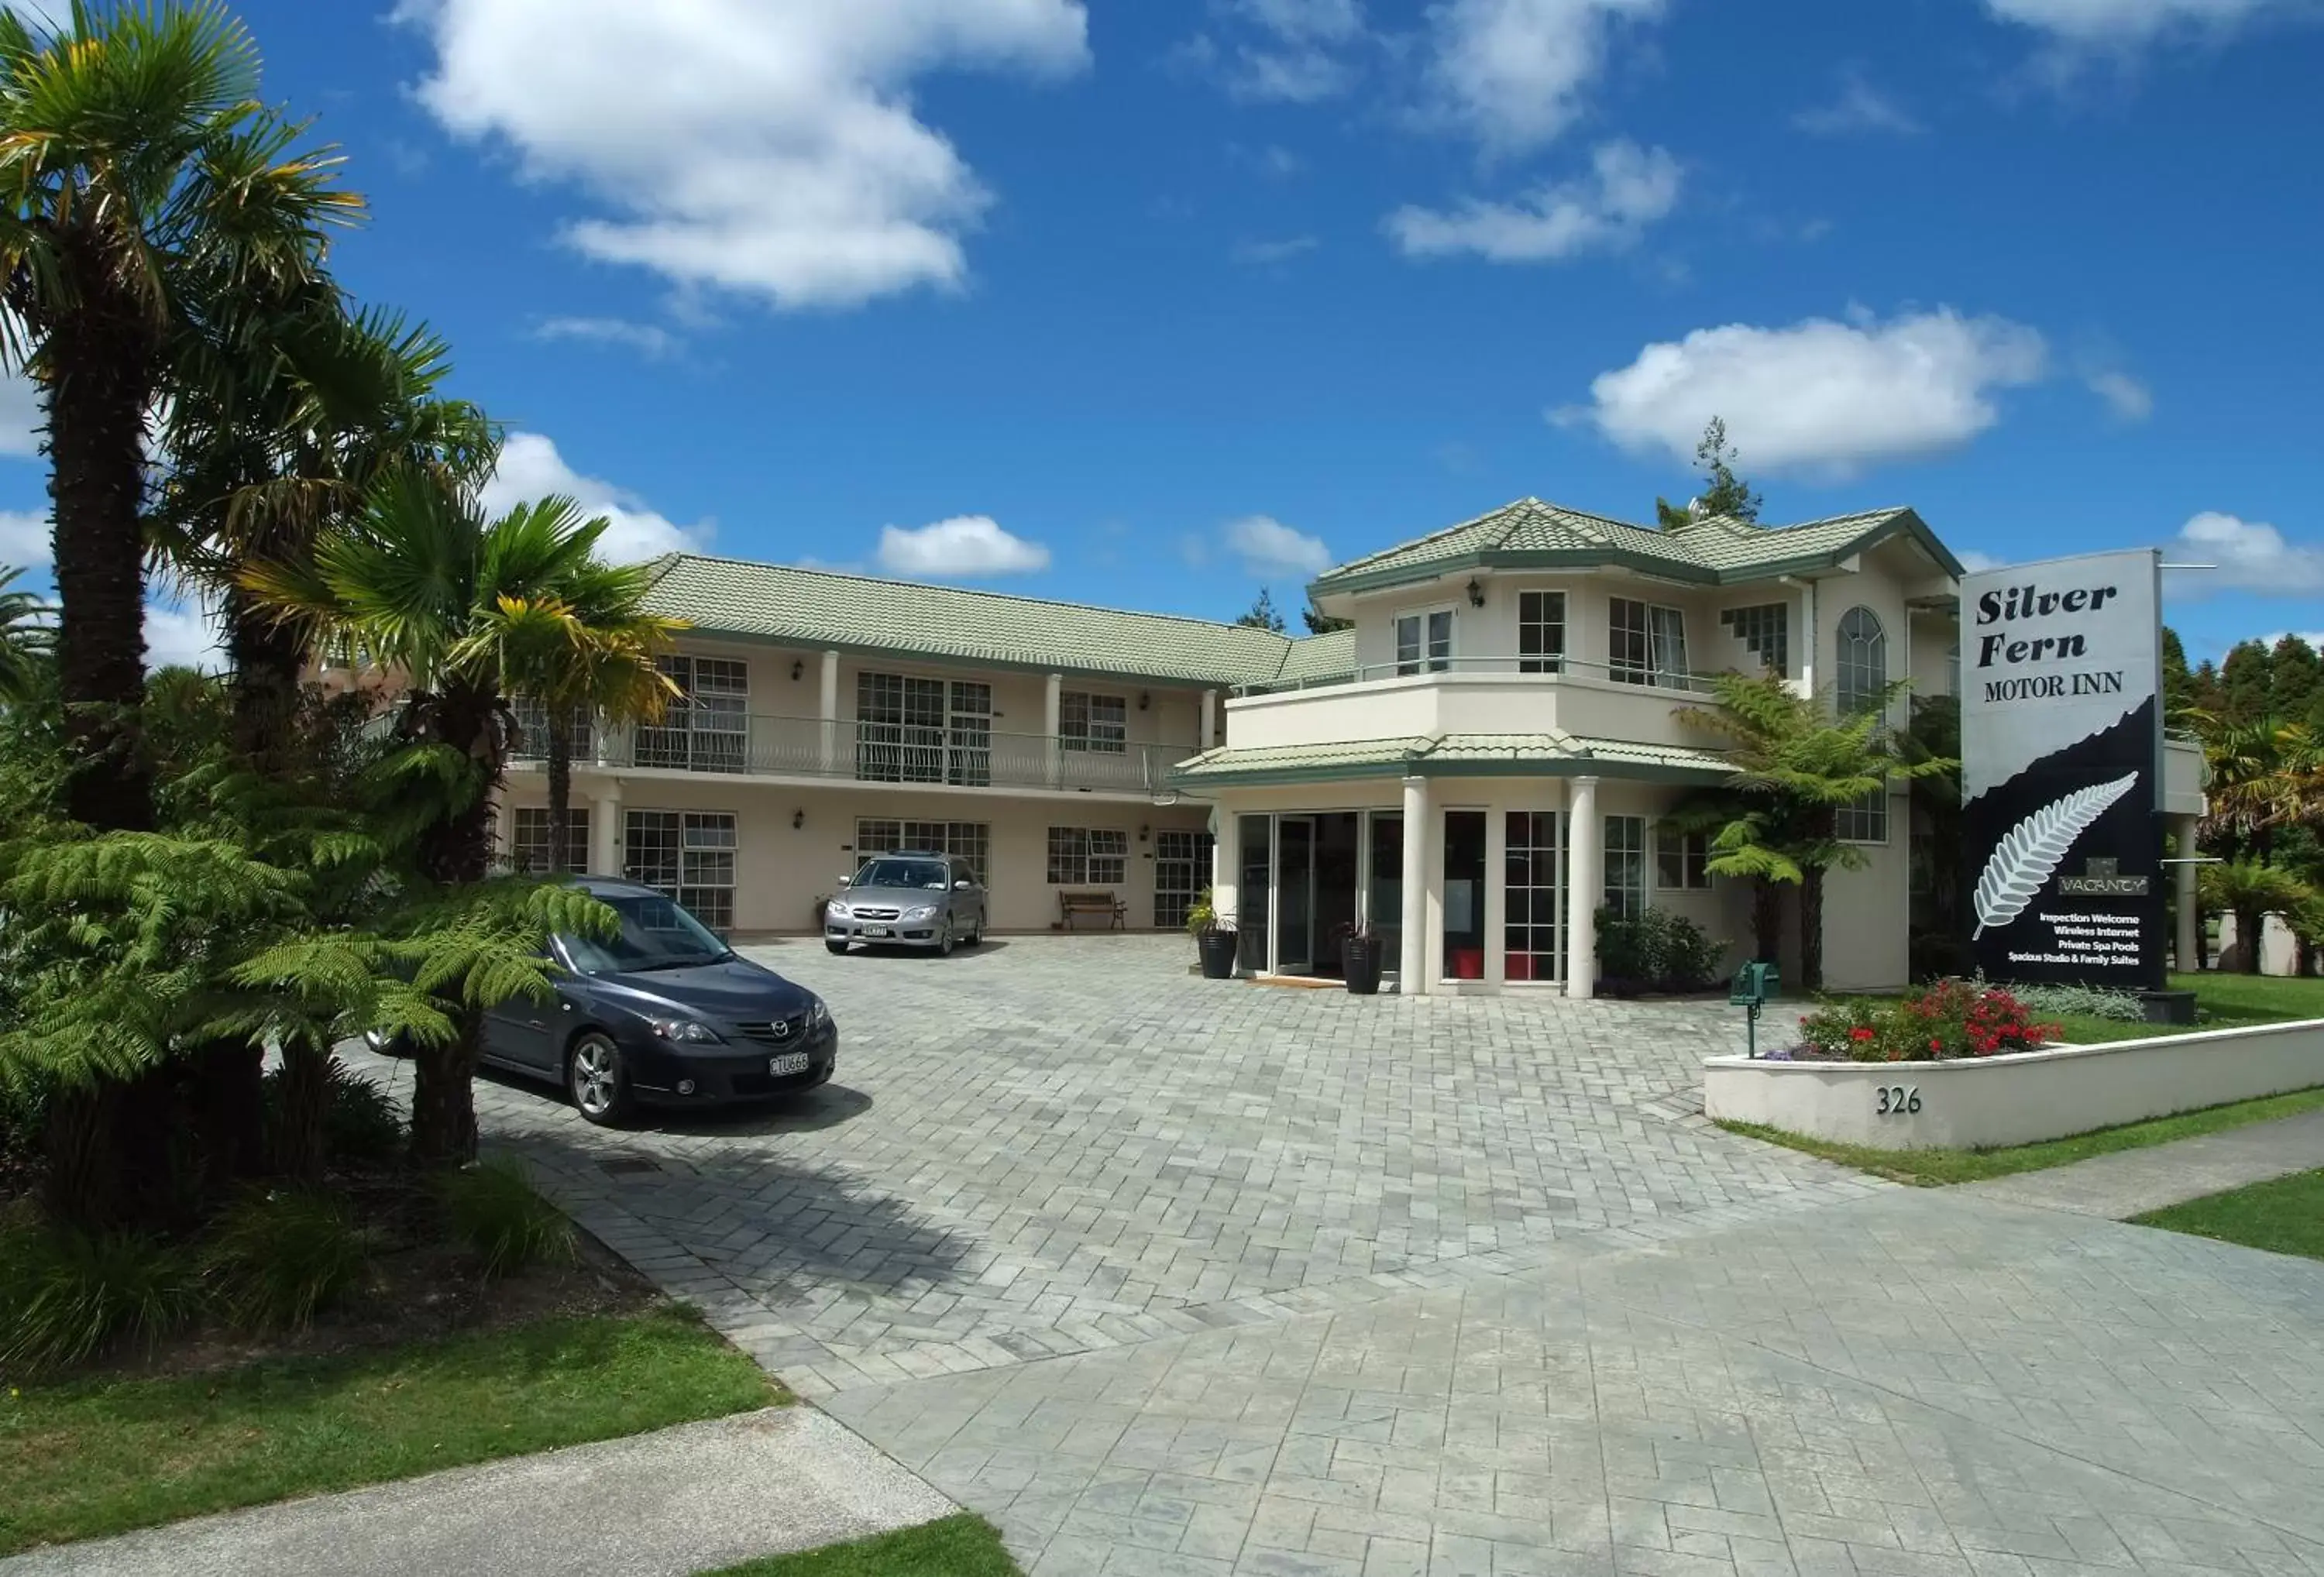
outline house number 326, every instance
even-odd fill
[[[1922,1110],[1922,1097],[1918,1087],[1899,1086],[1878,1086],[1877,1113],[1881,1115],[1916,1113]]]

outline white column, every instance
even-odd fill
[[[1598,778],[1578,777],[1570,779],[1566,996],[1582,1001],[1593,997],[1596,971],[1594,914],[1602,881],[1601,858],[1602,825],[1597,813]]]
[[[1200,695],[1200,719],[1198,741],[1200,749],[1207,751],[1216,747],[1216,731],[1217,691],[1206,688]]]
[[[1507,818],[1497,804],[1487,810],[1487,842],[1483,895],[1484,936],[1483,977],[1489,988],[1497,991],[1506,984],[1506,916]]]
[[[2181,973],[2192,973],[2198,968],[2200,957],[2200,865],[2192,862],[2196,853],[2196,819],[2190,816],[2178,818],[2175,854],[2182,862],[2172,866],[2176,891],[2175,939],[2176,968]]]
[[[622,875],[622,802],[617,785],[595,796],[591,802],[591,838],[590,870],[594,873],[610,876]]]
[[[840,652],[826,650],[821,654],[819,681],[819,717],[821,721],[821,749],[824,771],[828,774],[837,774],[842,755],[839,746],[838,707],[840,668]]]
[[[1057,786],[1061,779],[1062,753],[1059,739],[1062,717],[1062,674],[1051,673],[1046,677],[1044,728],[1048,780],[1052,787]]]
[[[1399,961],[1400,991],[1408,996],[1426,994],[1428,832],[1432,816],[1432,798],[1428,779],[1408,776],[1403,785],[1402,913]]]

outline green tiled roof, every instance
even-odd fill
[[[1622,564],[1681,579],[1715,585],[1825,567],[1899,532],[1914,537],[1949,573],[1960,574],[1959,564],[1911,509],[1893,508],[1780,527],[1765,527],[1723,516],[1706,518],[1677,531],[1664,531],[1526,498],[1471,521],[1330,569],[1312,585],[1317,595],[1394,585],[1471,567],[1532,567]]]
[[[1723,779],[1732,771],[1731,763],[1719,752],[1547,732],[1523,733],[1462,733],[1245,749],[1220,748],[1190,758],[1171,773],[1174,785],[1191,790],[1242,784],[1317,781],[1387,776],[1588,775],[1695,781]]]
[[[1222,687],[1274,684],[1289,672],[1310,680],[1349,674],[1354,669],[1351,632],[1297,640],[1265,630],[1185,618],[691,554],[672,554],[656,561],[651,611],[687,621],[703,633],[735,635],[804,647],[909,654],[940,659]]]

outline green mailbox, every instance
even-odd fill
[[[1765,1003],[1779,995],[1780,975],[1776,965],[1770,962],[1753,961],[1739,966],[1730,982],[1730,1005],[1743,1006],[1747,1012],[1747,1046],[1750,1057],[1757,1057],[1756,1035],[1757,1023]]]

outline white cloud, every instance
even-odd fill
[[[607,481],[580,474],[567,464],[549,438],[534,433],[513,432],[504,441],[494,474],[479,493],[487,514],[497,515],[516,505],[554,493],[575,497],[586,516],[604,515],[611,523],[596,551],[611,562],[634,562],[670,551],[698,550],[708,545],[714,528],[709,521],[682,528],[650,508],[635,494]]]
[[[1911,136],[1923,134],[1926,128],[1895,98],[1869,82],[1858,69],[1851,68],[1842,72],[1840,96],[1833,102],[1795,114],[1793,123],[1799,130],[1820,135],[1843,135],[1859,134],[1879,134]]]
[[[1388,216],[1384,226],[1407,256],[1432,256],[1470,252],[1498,263],[1532,263],[1561,260],[1589,252],[1620,250],[1636,244],[1648,225],[1667,216],[1676,205],[1683,180],[1680,164],[1667,151],[1623,141],[1601,144],[1593,153],[1591,176],[1581,180],[1546,186],[1510,204],[1470,198],[1445,211],[1406,206]]]
[[[1222,23],[1250,36],[1225,48],[1207,33],[1197,33],[1172,52],[1177,63],[1218,78],[1232,96],[1247,100],[1312,103],[1343,93],[1354,85],[1360,73],[1351,53],[1369,36],[1359,0],[1218,0],[1213,8]]]
[[[2291,595],[2311,595],[2324,591],[2324,545],[2291,542],[2273,524],[2248,521],[2225,512],[2205,512],[2188,520],[2170,546],[2170,555],[2180,561],[2211,564],[2215,569],[2178,571],[2171,576],[2173,592],[2191,595],[2223,590]]]
[[[1562,134],[1582,112],[1584,94],[1602,71],[1612,33],[1619,23],[1641,24],[1660,19],[1665,0],[1446,0],[1429,8],[1430,51],[1425,76],[1439,115],[1495,152],[1516,152],[1540,146]]]
[[[633,0],[402,0],[395,14],[427,32],[437,56],[418,98],[456,136],[506,142],[530,178],[578,183],[606,210],[567,226],[564,239],[591,258],[650,268],[682,285],[742,292],[784,309],[847,307],[917,286],[958,287],[967,272],[960,240],[991,198],[944,134],[918,118],[910,92],[916,78],[945,69],[986,68],[1057,78],[1087,65],[1086,14],[1081,0],[848,0],[844,5],[718,0],[644,5]]]
[[[217,612],[198,604],[148,603],[143,614],[147,671],[175,666],[195,667],[208,672],[224,672],[229,665],[223,645],[223,633]]]
[[[2136,45],[2174,32],[2209,31],[2222,34],[2267,13],[2288,14],[2301,7],[2305,0],[1986,0],[1987,10],[1998,19],[2042,30],[2066,44],[2088,47]]]
[[[1966,573],[1974,574],[2002,567],[2005,561],[1992,555],[1975,549],[1957,550],[1955,556]]]
[[[2115,416],[2126,422],[2142,422],[2152,415],[2154,402],[2152,392],[2144,383],[2130,374],[2118,371],[2097,371],[2085,377],[2086,385],[2105,402]]]
[[[1847,322],[1817,318],[1774,328],[1738,324],[1697,330],[1683,340],[1648,345],[1629,365],[1605,373],[1593,381],[1591,406],[1559,418],[1586,420],[1625,447],[1658,450],[1688,461],[1709,419],[1721,417],[1749,469],[1847,475],[1876,462],[1934,455],[1963,445],[1997,421],[1995,392],[2039,381],[2048,367],[2045,343],[2035,330],[1996,317],[1970,318],[1941,307],[1882,322],[1862,314]]]
[[[53,542],[51,518],[46,512],[0,511],[0,566],[34,570],[46,568],[53,562]]]
[[[679,349],[682,342],[670,331],[659,326],[616,318],[589,317],[562,317],[545,319],[534,328],[533,337],[549,341],[567,340],[626,347],[653,360],[666,359]]]
[[[1038,572],[1048,567],[1052,558],[1047,546],[1015,537],[987,515],[953,517],[912,530],[890,525],[882,528],[878,555],[881,567],[893,573],[944,577],[972,577]]]
[[[38,456],[45,418],[39,389],[30,379],[16,374],[0,374],[0,456],[28,457]]]
[[[1230,522],[1223,526],[1222,535],[1228,550],[1240,559],[1249,573],[1261,578],[1278,574],[1315,575],[1329,567],[1333,560],[1329,549],[1319,538],[1290,528],[1269,516],[1256,513]]]
[[[1236,262],[1258,265],[1280,263],[1316,249],[1320,243],[1314,235],[1301,235],[1277,240],[1240,242],[1233,249],[1232,255]]]

